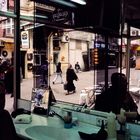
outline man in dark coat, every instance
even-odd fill
[[[109,112],[111,111],[116,114],[119,114],[121,108],[128,112],[137,112],[138,107],[137,106],[133,100],[127,89],[127,80],[125,75],[121,73],[113,73],[111,77],[111,80],[112,86],[107,89],[107,90],[102,92],[101,94],[96,96],[95,109],[96,110],[107,112]]]

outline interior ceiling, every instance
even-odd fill
[[[123,21],[128,23],[132,26],[138,28],[140,28],[140,0],[120,0],[120,2],[120,3],[123,2],[124,6],[124,11],[122,16],[124,17],[121,17],[125,20]],[[86,0],[87,4],[86,7],[86,11],[83,12],[87,13],[85,12],[89,13],[89,10],[92,16],[94,9],[92,8],[95,8],[95,5],[99,6],[98,5],[99,1],[101,1],[101,3],[107,3],[107,5],[114,5],[115,2],[119,1],[119,0]],[[121,6],[120,8],[120,13],[121,11]],[[106,9],[106,10],[110,10],[108,9],[110,8]],[[113,12],[111,11],[110,11],[108,12]],[[111,18],[110,21],[111,23]],[[87,16],[89,16],[88,14]]]
[[[130,25],[140,29],[140,0],[124,0],[127,2],[124,2],[125,4],[126,9],[125,7],[125,12],[124,15],[125,13],[125,18],[126,20]]]
[[[124,10],[122,18],[124,22],[131,24],[129,25],[138,28],[140,28],[140,0],[84,0],[88,4],[84,5],[81,5],[71,1],[72,0],[34,0],[34,1],[45,4],[54,6],[60,8],[58,7],[73,11],[77,14],[78,19],[77,22],[82,25],[75,25],[78,27],[82,26],[83,27],[92,26],[94,29],[94,25],[99,24],[94,22],[97,20],[95,19],[99,17],[98,16],[99,10],[103,8],[103,6],[102,4],[104,3],[107,12],[105,12],[105,16],[108,17],[102,20],[106,22],[104,23],[103,23],[105,27],[110,28],[111,25],[114,20],[114,24],[117,16],[118,18],[118,15],[118,14],[120,15],[122,11],[121,10],[121,6],[118,7],[114,4],[118,2],[118,1],[124,3]],[[112,15],[114,14],[113,12],[115,12],[114,8],[116,8],[118,12],[116,17],[116,15]],[[100,15],[101,13],[103,11],[100,11]],[[108,16],[107,14],[112,14]],[[121,23],[120,19],[119,22],[120,23]],[[108,18],[111,17],[111,19]],[[109,25],[109,26],[107,25],[108,23]],[[112,12],[113,9],[114,11]],[[121,18],[120,16],[119,18]],[[98,22],[100,22],[99,20]],[[102,6],[99,6],[100,5]],[[114,27],[113,28],[114,30]]]

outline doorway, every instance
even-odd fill
[[[25,57],[26,51],[21,51],[20,54],[20,64],[22,76],[23,79],[25,79]]]

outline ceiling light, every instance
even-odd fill
[[[73,3],[67,2],[63,0],[49,0],[52,2],[58,3],[63,5],[75,8],[76,7]]]
[[[86,2],[83,0],[70,0],[72,1],[79,4],[84,5],[86,5]]]

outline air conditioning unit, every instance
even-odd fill
[[[61,42],[64,43],[68,43],[69,41],[69,36],[67,35],[63,35],[61,38]]]
[[[139,31],[137,30],[132,30],[130,35],[133,36],[138,36],[139,35]]]

